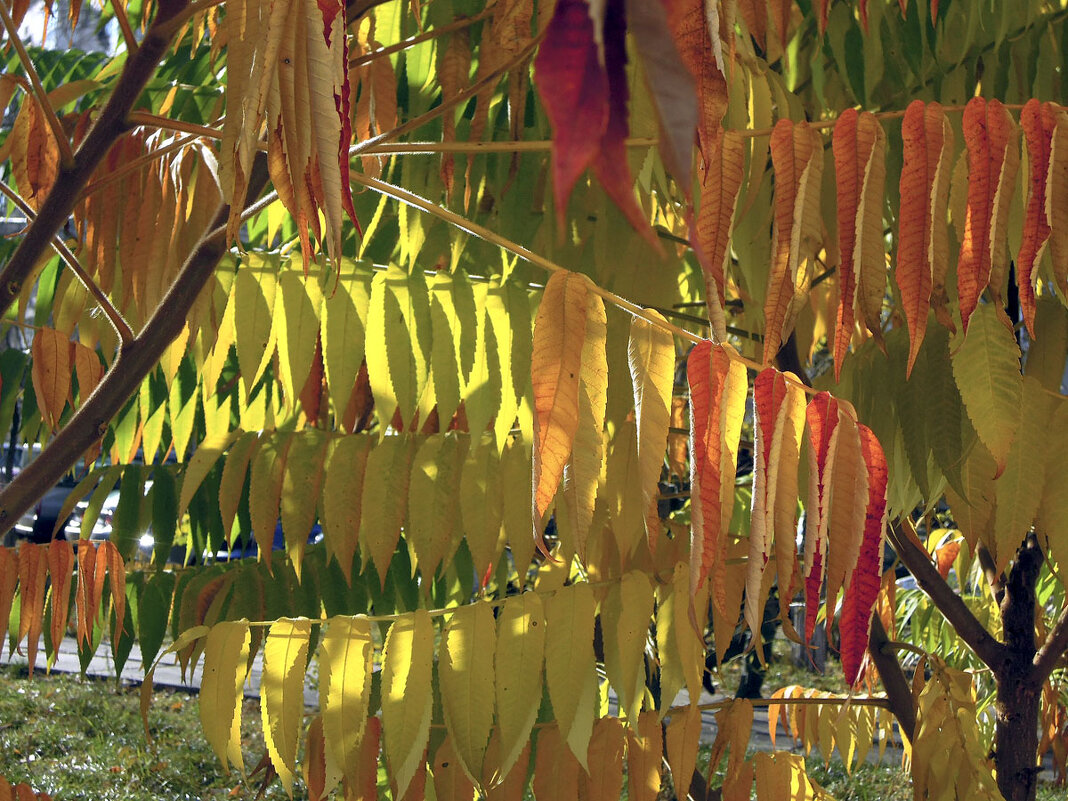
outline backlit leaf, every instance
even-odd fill
[[[273,766],[287,792],[291,795],[295,773],[298,741],[302,725],[304,702],[304,679],[311,626],[311,621],[304,618],[280,618],[271,624],[263,649],[263,671],[261,681],[261,712],[264,741]]]
[[[214,625],[208,634],[204,648],[204,665],[199,696],[200,717],[205,736],[227,773],[232,764],[244,772],[240,738],[242,688],[247,674],[250,643],[248,620],[222,621]]]
[[[536,593],[528,592],[508,599],[503,606],[498,622],[495,662],[495,692],[500,739],[499,771],[502,776],[508,775],[528,742],[542,696],[543,671],[546,624],[541,597]]]
[[[413,457],[408,497],[408,518],[405,536],[415,553],[418,566],[424,580],[429,581],[460,538],[459,516],[463,507],[462,477],[470,438],[458,432],[428,435]],[[529,492],[523,498],[523,520],[527,523]],[[523,534],[529,541],[529,533],[525,525]],[[494,500],[500,503],[500,492]],[[494,547],[497,540],[495,532]]]
[[[496,647],[496,628],[492,606],[484,601],[458,607],[444,630],[439,659],[439,680],[444,718],[455,747],[466,772],[472,781],[481,781],[483,759],[494,717],[492,699],[494,695],[494,658]]]
[[[712,597],[722,613],[726,613],[723,576],[726,570],[726,536],[732,517],[737,454],[748,384],[744,364],[731,358],[728,345],[716,346],[706,340],[695,346],[688,356],[687,373],[690,388],[691,484],[691,594],[696,593],[711,574]]]
[[[631,323],[628,347],[628,358],[634,395],[639,466],[645,513],[645,526],[650,549],[654,551],[661,529],[658,511],[659,483],[663,465],[670,419],[671,396],[673,387],[675,354],[674,337],[663,328],[656,326],[641,318],[633,317]],[[662,319],[656,311],[650,313]]]
[[[588,583],[566,586],[551,597],[546,608],[545,678],[560,734],[580,763],[585,764],[587,748],[592,729],[598,687],[592,643],[594,626],[595,600]]]
[[[359,778],[361,749],[368,714],[373,648],[371,629],[368,620],[362,616],[350,617],[336,616],[328,620],[319,651],[319,693],[323,732],[327,756],[346,778],[355,781]]]
[[[969,164],[967,206],[964,230],[958,262],[958,286],[962,323],[966,333],[981,294],[989,285],[996,304],[1001,301],[1003,283],[1008,262],[1007,243],[1007,219],[1019,164],[1018,130],[1009,113],[999,101],[975,97],[966,105],[962,122]]]
[[[69,394],[72,370],[71,357],[71,343],[66,334],[51,328],[42,327],[35,331],[31,346],[32,362],[31,377],[39,408],[45,421],[54,432],[59,426],[59,422]]]
[[[938,320],[952,329],[952,321],[946,307],[945,281],[949,258],[946,222],[954,141],[953,130],[939,104],[914,100],[907,109],[902,123],[903,163],[899,188],[901,200],[896,271],[895,275],[910,333],[910,349],[906,377],[910,375],[925,334],[929,307],[933,304]]]
[[[421,609],[398,618],[390,628],[384,644],[382,662],[382,722],[385,738],[384,751],[400,795],[406,790],[426,749],[431,718],[433,693],[431,682],[434,648],[434,631],[429,615]]]

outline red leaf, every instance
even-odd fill
[[[558,0],[545,38],[534,61],[537,89],[553,129],[553,172],[554,192],[558,223],[563,228],[567,201],[576,180],[597,155],[609,119],[608,80],[604,67],[599,60],[593,25],[586,0]]]
[[[857,681],[862,657],[867,646],[871,615],[880,588],[882,567],[883,543],[886,521],[887,464],[880,443],[868,427],[858,424],[862,450],[868,473],[869,494],[863,538],[857,562],[845,593],[839,625],[841,637],[841,659],[846,682],[852,686]]]
[[[1022,315],[1030,334],[1034,339],[1034,321],[1036,310],[1035,287],[1035,268],[1045,248],[1051,232],[1046,215],[1047,193],[1047,183],[1053,131],[1056,125],[1055,117],[1049,103],[1042,103],[1032,98],[1024,106],[1020,118],[1026,141],[1030,168],[1030,183],[1020,250],[1016,262],[1017,278]]]
[[[828,534],[830,481],[839,415],[837,400],[827,392],[821,392],[810,401],[806,410],[806,416],[809,433],[809,499],[806,509],[804,577],[806,602],[805,643],[810,640],[814,632],[824,574],[824,565]]]
[[[592,165],[593,170],[606,192],[624,214],[630,223],[655,250],[661,251],[660,243],[635,197],[634,182],[628,165],[625,141],[629,131],[627,105],[629,94],[626,71],[627,56],[625,43],[626,27],[621,0],[608,0],[604,21],[604,48],[608,95],[608,117],[599,146],[596,150]]]
[[[27,651],[29,674],[33,675],[38,647],[43,625],[44,601],[47,567],[46,548],[33,543],[24,543],[19,553],[19,576],[21,597],[19,634],[17,642],[21,643],[24,638],[28,638]]]

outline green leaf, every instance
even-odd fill
[[[347,581],[351,581],[351,570],[357,546],[362,514],[361,506],[366,465],[373,441],[371,435],[358,434],[336,437],[331,441],[327,452],[325,476],[323,485],[322,508],[324,538],[327,550],[339,565]]]
[[[497,447],[492,432],[484,432],[478,439],[474,439],[464,464],[460,487],[460,505],[464,533],[475,567],[476,576],[481,585],[496,562],[501,544],[500,539],[503,512],[502,495],[502,475]]]
[[[997,465],[997,476],[1002,473],[1018,426],[1023,380],[1020,370],[1020,351],[1010,328],[999,319],[993,304],[981,304],[972,316],[967,337],[958,334],[953,343],[952,370],[966,411],[980,439],[992,454]]]
[[[360,532],[361,551],[366,551],[370,556],[384,585],[386,574],[398,543],[406,512],[406,504],[398,502],[389,502],[391,498],[403,499],[408,497],[413,438],[409,435],[385,436],[375,446],[367,458],[362,494]]]

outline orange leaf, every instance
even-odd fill
[[[579,773],[581,769],[579,762],[560,735],[559,728],[554,724],[542,728],[537,738],[533,786],[534,797],[540,801],[577,798]]]
[[[870,429],[863,425],[858,425],[861,445],[868,478],[868,498],[861,548],[845,594],[839,626],[841,637],[841,659],[846,680],[851,686],[856,683],[860,669],[861,659],[867,647],[872,610],[880,590],[886,515],[887,464],[881,445]]]
[[[75,556],[72,544],[65,540],[54,540],[49,543],[47,558],[49,577],[52,588],[52,614],[50,632],[53,653],[58,654],[59,646],[66,632],[70,601],[70,589],[72,581]]]
[[[32,380],[38,404],[44,421],[53,431],[57,429],[70,390],[71,368],[71,343],[66,335],[54,329],[42,327],[35,332],[31,348],[32,360]]]
[[[381,728],[381,717],[373,716],[367,720],[360,746],[359,757],[355,765],[347,766],[343,780],[344,798],[348,801],[378,801],[377,788],[378,762],[380,748]]]
[[[1003,105],[996,99],[987,101],[979,96],[968,102],[963,115],[963,129],[968,152],[969,175],[966,214],[963,239],[958,260],[958,289],[962,322],[965,332],[982,292],[989,286],[994,296],[995,305],[1000,308],[1002,282],[1007,264],[1007,218],[1019,160],[1016,125]]]
[[[1021,312],[1031,337],[1034,338],[1034,321],[1036,309],[1035,286],[1037,279],[1036,267],[1046,246],[1051,230],[1046,211],[1047,205],[1047,182],[1050,166],[1050,155],[1056,119],[1050,104],[1031,99],[1025,105],[1021,113],[1021,121],[1028,152],[1030,169],[1028,198],[1026,207],[1022,241],[1016,263]]]
[[[796,554],[795,536],[796,524],[797,475],[800,456],[800,443],[804,422],[805,395],[795,378],[769,368],[758,374],[754,382],[754,471],[745,610],[745,618],[755,638],[758,649],[765,600],[777,571],[780,590],[780,605],[788,608]],[[773,553],[776,559],[775,570],[765,572]]]
[[[60,158],[58,146],[35,95],[30,94],[21,105],[11,131],[11,169],[20,193],[27,202],[35,211],[39,209],[58,178]]]
[[[100,544],[100,550],[104,553],[98,553],[97,558],[104,560],[110,580],[110,587],[116,620],[114,632],[115,637],[122,631],[125,613],[126,596],[125,592],[126,576],[124,562],[116,546],[111,541],[105,541]]]
[[[823,164],[823,146],[819,133],[803,122],[797,123],[785,118],[779,120],[772,133],[770,146],[775,177],[775,214],[772,259],[764,308],[766,324],[763,361],[770,364],[774,359],[781,345],[788,337],[807,292],[810,279],[808,260],[819,238],[821,221],[819,198]]]
[[[666,728],[665,741],[668,762],[675,787],[689,789],[694,772],[702,727],[700,710],[694,703],[682,710],[674,712]]]
[[[29,675],[33,675],[38,647],[43,625],[44,601],[47,567],[46,548],[33,543],[23,543],[19,555],[19,577],[21,597],[19,633],[17,643],[28,637],[27,654],[29,665]]]
[[[935,556],[936,560],[937,568],[943,579],[947,579],[950,570],[960,551],[961,545],[961,540],[957,539],[945,543],[937,548]]]
[[[80,404],[84,404],[99,383],[103,376],[104,368],[96,351],[79,343],[73,343],[74,367],[78,382]]]
[[[13,548],[0,548],[0,651],[2,651],[3,643],[7,635],[8,626],[19,574],[19,565],[18,552]]]
[[[724,131],[710,153],[706,151],[707,166],[701,183],[700,205],[697,216],[696,237],[700,262],[705,277],[706,301],[710,308],[718,301],[720,317],[725,303],[726,267],[729,256],[729,245],[735,217],[737,200],[741,185],[745,158],[744,142],[736,130]],[[716,331],[721,341],[726,340],[726,331]]]
[[[623,784],[623,757],[625,734],[623,725],[617,717],[602,717],[594,723],[588,751],[588,773],[584,771],[580,773],[580,797],[586,801],[617,801],[621,796]]]
[[[882,231],[882,206],[885,177],[885,135],[877,119],[869,112],[858,113],[848,108],[839,118],[834,128],[833,143],[837,189],[837,227],[841,257],[838,268],[840,297],[834,348],[835,372],[837,381],[853,332],[855,311],[859,311],[861,320],[882,345],[880,311],[885,288],[885,260]]]
[[[824,574],[828,532],[831,477],[835,451],[837,446],[837,428],[839,420],[838,401],[827,392],[821,392],[810,401],[805,412],[809,434],[809,493],[806,508],[805,543],[803,576],[805,581],[806,611],[804,641],[809,642],[814,632]]]
[[[77,612],[77,636],[79,644],[90,644],[92,637],[93,628],[99,613],[99,609],[105,576],[106,562],[105,558],[99,558],[99,551],[96,544],[87,539],[79,540],[78,555]]]
[[[469,78],[471,62],[471,54],[469,36],[467,30],[462,30],[452,35],[449,44],[441,58],[438,70],[438,78],[442,94],[442,103],[447,104],[455,98],[465,86]],[[442,153],[440,172],[445,187],[446,199],[450,196],[453,188],[454,170],[454,159],[452,153]],[[455,112],[447,112],[442,119],[442,142],[451,142],[456,140]]]
[[[947,305],[945,280],[948,269],[948,242],[946,220],[952,169],[951,160],[954,147],[953,131],[940,105],[916,100],[906,110],[902,126],[904,161],[900,181],[899,245],[897,254],[896,277],[910,333],[910,349],[906,377],[910,375],[925,335],[929,307],[932,303],[939,321],[948,328],[955,330]]]
[[[536,541],[544,551],[539,524],[554,498],[570,454],[579,423],[579,392],[582,352],[586,334],[587,298],[589,291],[589,280],[580,274],[561,271],[552,275],[546,285],[536,319],[534,332],[531,370],[535,412],[535,447],[533,453],[533,511]]]
[[[748,384],[744,365],[731,357],[728,346],[716,346],[706,339],[694,347],[687,358],[687,376],[690,389],[691,481],[691,512],[690,589],[693,596],[711,574],[714,600],[722,613],[727,614],[725,582],[727,534],[732,516],[737,454]]]
[[[627,755],[628,797],[637,801],[654,801],[660,792],[663,748],[663,732],[657,712],[653,710],[647,710],[640,713],[637,720],[627,728]]]
[[[1048,224],[1051,228],[1049,241],[1051,254],[1052,270],[1056,285],[1062,297],[1068,296],[1068,113],[1061,109],[1054,111],[1054,128],[1052,133],[1048,177],[1046,183],[1046,215]]]

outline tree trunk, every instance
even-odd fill
[[[993,751],[999,789],[1007,801],[1033,801],[1036,796],[1038,770],[1036,763],[1041,686],[1035,686],[1032,675],[1033,661],[1037,650],[1035,638],[1036,583],[1045,558],[1034,534],[1030,534],[1020,549],[1007,581],[1001,603],[1001,615],[1007,656],[1000,664],[992,666],[997,683],[996,722]]]

